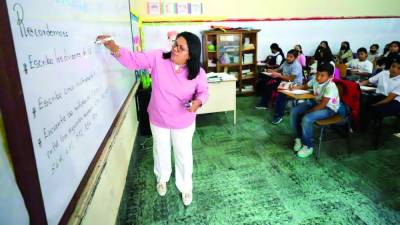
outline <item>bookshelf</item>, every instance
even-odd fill
[[[203,40],[203,63],[204,69],[208,72],[224,72],[233,75],[237,78],[236,89],[236,95],[250,95],[254,94],[256,78],[257,78],[257,33],[261,30],[230,30],[225,32],[217,30],[210,30],[202,32]]]

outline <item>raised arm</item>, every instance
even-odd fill
[[[131,70],[147,69],[151,69],[155,63],[155,59],[157,54],[157,51],[146,52],[147,53],[140,52],[134,53],[124,48],[120,48],[120,46],[116,44],[114,40],[111,40],[103,42],[104,46],[110,50],[112,55],[114,55],[119,62],[125,67]],[[96,40],[100,40],[105,39],[111,37],[108,35],[99,35]]]

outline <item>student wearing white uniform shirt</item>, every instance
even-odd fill
[[[370,121],[372,115],[375,118],[380,118],[388,116],[394,116],[400,114],[400,62],[393,62],[389,70],[385,70],[374,76],[365,81],[361,82],[360,85],[366,85],[373,84],[377,85],[376,94],[378,95],[370,96],[365,103],[367,104],[362,104],[362,115],[363,125],[367,125],[367,121]]]
[[[346,63],[351,70],[352,74],[355,75],[366,77],[367,77],[372,74],[373,68],[373,64],[367,59],[368,57],[368,53],[366,48],[359,48],[357,51],[358,58]]]

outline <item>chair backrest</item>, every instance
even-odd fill
[[[350,110],[350,116],[354,126],[358,128],[360,124],[359,123],[360,100],[361,96],[361,91],[359,86],[356,82],[352,82],[347,80],[339,80],[335,79],[333,80],[337,85],[340,97],[340,101],[342,101]]]
[[[335,64],[336,68],[338,68],[340,75],[341,78],[344,79],[346,78],[347,70],[348,66],[345,64],[336,64],[336,66]]]

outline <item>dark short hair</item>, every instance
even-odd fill
[[[397,59],[393,59],[395,60],[391,63],[391,65],[396,64],[400,65],[400,57],[397,57]]]
[[[371,48],[372,47],[377,47],[375,48],[379,49],[379,45],[377,44],[373,44],[369,47]]]
[[[357,53],[361,53],[362,52],[366,54],[368,54],[368,52],[366,48],[362,47],[358,49],[357,52]]]
[[[201,47],[201,43],[199,38],[194,34],[190,32],[186,32],[179,33],[176,38],[182,37],[186,40],[188,47],[189,58],[186,63],[186,65],[188,69],[188,79],[191,80],[195,78],[196,78],[199,73],[200,69],[200,63]],[[171,51],[169,52],[163,53],[163,58],[166,59],[170,59],[171,57]]]
[[[322,63],[318,63],[317,70],[317,72],[326,72],[331,76],[333,74],[334,70],[333,64],[332,66],[329,62],[320,62]]]
[[[400,55],[395,56],[392,60],[393,60],[391,64],[391,65],[396,64],[400,64]]]
[[[288,51],[287,54],[287,55],[291,54],[294,55],[295,58],[298,56],[299,52],[298,50],[292,49]]]

